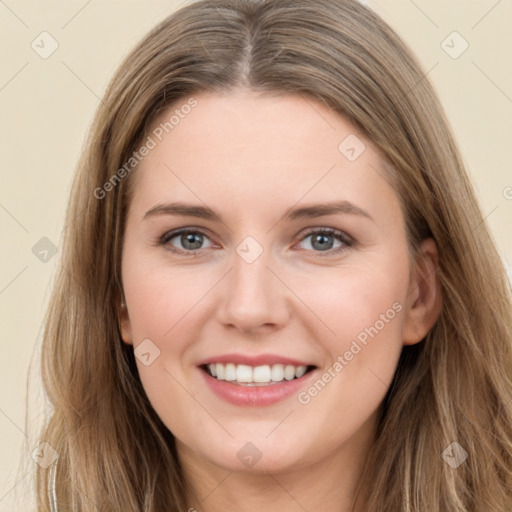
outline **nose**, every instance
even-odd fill
[[[233,267],[224,280],[224,286],[221,292],[221,304],[218,310],[218,320],[226,326],[234,327],[246,333],[255,333],[262,330],[277,329],[286,324],[290,316],[292,293],[279,277],[279,273],[272,261],[269,250],[264,250],[254,261],[246,260],[235,251],[233,257]]]

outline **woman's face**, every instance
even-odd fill
[[[422,293],[412,277],[403,217],[398,197],[385,175],[375,149],[344,118],[313,99],[299,96],[264,97],[239,89],[225,95],[202,93],[176,103],[153,125],[140,166],[134,173],[135,189],[128,213],[122,263],[122,278],[127,309],[121,327],[124,342],[134,345],[140,377],[152,406],[176,438],[182,455],[232,471],[286,471],[338,456],[345,461],[360,457],[373,437],[378,409],[392,380],[403,344],[418,343],[429,329],[417,312]]]

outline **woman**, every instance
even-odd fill
[[[62,261],[47,317],[43,348],[43,380],[53,411],[39,439],[59,457],[37,473],[39,510],[185,511],[249,510],[414,511],[507,511],[512,509],[512,324],[510,288],[439,102],[418,63],[395,33],[371,11],[356,1],[255,1],[215,0],[191,3],[162,22],[125,59],[112,81],[99,108],[75,179],[68,209]]]

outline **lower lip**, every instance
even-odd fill
[[[315,369],[310,371],[303,376],[292,380],[268,385],[260,385],[249,386],[234,384],[229,381],[219,380],[209,375],[207,372],[200,368],[199,370],[202,374],[207,384],[214,393],[221,398],[237,406],[261,406],[270,405],[281,401],[298,392],[317,370]]]

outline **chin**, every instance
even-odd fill
[[[224,443],[218,443],[213,451],[211,446],[201,447],[207,451],[199,449],[196,453],[216,466],[228,471],[253,474],[278,473],[285,473],[312,462],[304,451],[304,447],[300,440],[284,442],[283,438],[277,437],[272,440],[263,438],[243,441],[244,436],[237,436],[236,439],[231,439],[228,443],[224,438]]]

